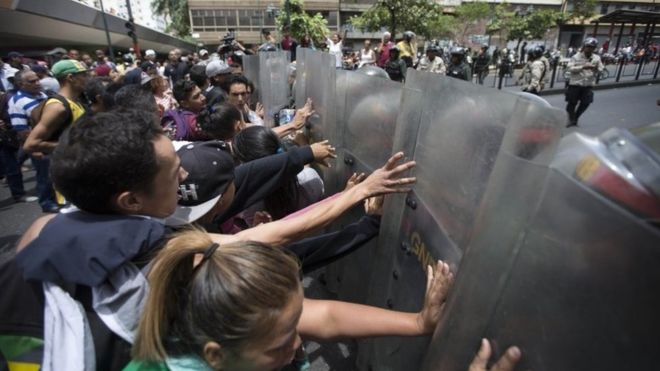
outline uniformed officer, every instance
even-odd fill
[[[604,68],[600,57],[593,53],[599,42],[593,37],[589,37],[584,41],[582,51],[572,56],[567,66],[568,71],[570,72],[569,85],[565,93],[567,105],[566,107],[569,117],[569,123],[566,127],[577,126],[579,117],[585,112],[587,108],[593,101],[593,93],[592,88],[598,75]]]
[[[447,68],[447,76],[453,77],[467,81],[470,81],[472,75],[471,70],[469,66],[465,61],[465,49],[461,47],[452,47],[450,51],[451,58],[449,64]]]
[[[526,64],[518,81],[518,83],[522,83],[522,91],[534,94],[538,94],[543,88],[543,81],[547,70],[544,64],[541,60],[542,53],[542,49],[536,45],[527,49],[528,55],[528,59]]]

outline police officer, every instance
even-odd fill
[[[526,64],[518,81],[518,83],[522,82],[523,86],[521,91],[539,95],[538,94],[543,88],[543,82],[546,72],[546,68],[544,64],[541,60],[542,50],[539,46],[534,46],[527,49],[528,59]]]
[[[400,58],[400,52],[399,47],[395,46],[389,49],[389,59],[384,68],[391,80],[400,82],[404,81],[407,67],[405,62]]]
[[[452,47],[450,51],[451,58],[449,64],[447,68],[447,76],[453,77],[467,81],[471,81],[471,70],[469,66],[465,61],[465,49],[461,47]]]
[[[565,94],[567,104],[566,109],[569,116],[569,123],[566,127],[577,126],[579,117],[585,112],[587,108],[593,101],[593,93],[592,88],[595,83],[597,75],[604,69],[604,67],[599,56],[593,53],[599,42],[591,36],[584,40],[582,51],[573,55],[568,63],[567,68],[570,73],[569,84]]]
[[[544,89],[545,85],[547,85],[549,79],[548,78],[551,74],[551,67],[549,59],[546,57],[550,55],[546,52],[545,45],[538,45],[539,50],[540,48],[541,55],[539,59],[544,65],[544,77],[541,81],[541,88]]]

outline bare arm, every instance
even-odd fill
[[[345,337],[355,338],[379,336],[417,336],[430,334],[435,330],[448,292],[453,282],[453,275],[446,264],[439,261],[435,271],[429,265],[427,273],[427,289],[424,306],[419,313],[408,313],[389,310],[363,305],[344,302],[305,299],[303,306],[303,312],[298,327],[299,332],[303,337],[321,340],[328,340]]]
[[[25,151],[31,153],[36,152],[51,153],[56,147],[58,142],[49,140],[55,133],[58,129],[58,125],[66,111],[65,107],[61,104],[53,103],[54,104],[49,104],[44,107],[40,121],[32,130],[26,140],[24,146]]]
[[[390,158],[384,166],[375,171],[361,183],[350,189],[338,195],[331,201],[318,203],[303,213],[288,219],[260,225],[256,227],[244,230],[233,236],[234,240],[257,241],[276,246],[282,246],[302,238],[312,232],[329,224],[355,204],[367,198],[378,195],[392,193],[402,193],[410,191],[405,186],[415,182],[416,178],[412,177],[406,178],[399,175],[415,166],[413,160],[397,166],[397,163],[405,156],[400,152]],[[227,243],[218,237],[218,242]]]

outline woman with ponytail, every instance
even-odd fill
[[[447,264],[439,262],[434,270],[429,266],[427,291],[424,306],[419,313],[406,313],[344,302],[304,299],[299,276],[299,262],[284,250],[253,242],[242,242],[218,246],[205,233],[195,230],[184,232],[170,240],[164,249],[156,257],[149,275],[150,291],[143,313],[133,351],[134,361],[125,370],[176,370],[182,368],[205,370],[273,370],[282,368],[292,362],[301,343],[301,337],[322,340],[350,337],[430,335],[436,327],[446,295],[453,281],[453,276]]]

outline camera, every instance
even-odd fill
[[[222,38],[223,44],[223,45],[227,46],[231,46],[235,39],[234,29],[228,29],[228,33]]]

